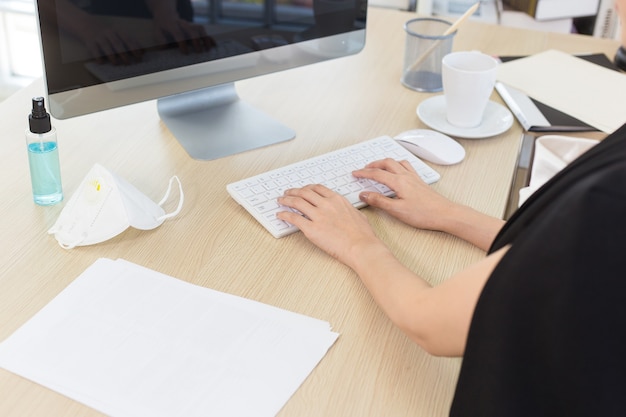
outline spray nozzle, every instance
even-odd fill
[[[36,97],[32,99],[32,112],[31,114],[33,118],[45,118],[47,114],[45,107],[44,101],[44,97]]]
[[[32,110],[29,116],[29,123],[30,131],[37,134],[46,133],[51,130],[50,114],[46,111],[43,97],[36,97],[32,99]]]

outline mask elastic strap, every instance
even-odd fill
[[[72,249],[78,245],[86,238],[86,234],[82,234],[84,235],[69,244],[65,243],[62,243],[61,240],[57,240],[58,244],[64,249]],[[48,234],[54,234],[58,233],[61,229],[62,228],[56,228],[53,226],[48,232]]]
[[[83,238],[79,238],[81,239],[77,239],[75,242],[68,244],[63,243],[59,241],[58,242],[59,244],[62,248],[67,250],[72,249],[82,242],[85,239]]]
[[[180,199],[179,197],[179,203],[175,211],[172,212],[159,217],[158,220],[164,220],[177,215],[181,211],[184,200],[184,195],[181,182],[177,176],[170,177],[168,188],[164,196],[158,205],[161,206],[168,200],[172,187],[173,182],[175,179],[178,183]]]

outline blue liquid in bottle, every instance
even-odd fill
[[[63,198],[57,142],[36,142],[28,144],[28,154],[33,196],[35,203],[41,205],[51,205],[60,202]]]

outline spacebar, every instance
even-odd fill
[[[372,186],[373,187],[368,187],[355,192],[352,192],[345,195],[343,195],[350,203],[352,205],[357,208],[361,208],[367,205],[367,204],[360,199],[359,196],[362,192],[370,191],[371,192],[381,193],[381,191]]]

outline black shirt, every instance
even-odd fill
[[[480,296],[473,316],[460,375],[450,416],[626,416],[626,125],[573,162],[532,195],[507,223],[496,238],[490,252],[509,244],[511,248],[495,268]]]

